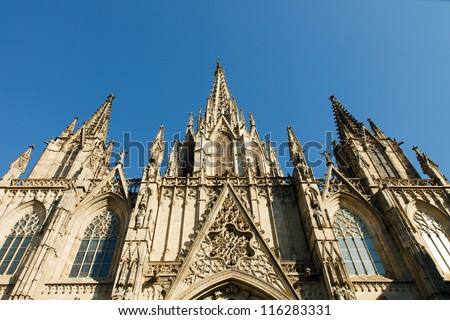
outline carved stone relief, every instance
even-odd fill
[[[218,213],[195,255],[194,260],[189,267],[190,273],[185,277],[184,281],[187,285],[191,285],[211,275],[227,269],[234,269],[246,273],[263,280],[267,283],[282,289],[283,285],[271,262],[253,233],[245,217],[239,210],[234,200],[229,195],[225,200],[222,208]]]

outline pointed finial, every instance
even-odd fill
[[[61,137],[68,137],[73,131],[76,125],[78,118],[79,117],[75,117],[73,121],[68,125],[66,129],[62,132]]]
[[[189,116],[188,123],[188,127],[192,127],[193,125],[194,120],[193,115],[193,114],[191,111]]]
[[[331,95],[329,98],[329,99],[332,103],[333,107],[336,103],[336,105],[340,105],[339,101],[337,99],[334,95]]]
[[[250,127],[254,127],[256,126],[256,122],[255,121],[252,113],[250,111],[249,116]]]
[[[114,100],[115,96],[114,94],[110,93],[107,98],[107,101],[112,102]]]
[[[384,132],[373,122],[371,118],[368,118],[367,121],[368,121],[371,128],[374,133],[378,136],[384,138],[385,136]]]
[[[34,145],[30,145],[28,149],[24,152],[14,161],[10,164],[10,169],[18,169],[20,173],[24,173],[31,157],[31,153],[33,149],[34,151]]]
[[[120,165],[122,168],[124,164],[124,158],[126,154],[127,154],[129,153],[124,150],[122,150],[119,154],[119,161],[116,162],[116,166]]]
[[[220,59],[216,59],[216,70],[214,74],[216,77],[219,73],[223,73],[221,74],[225,75],[225,71],[223,70],[221,61]]]

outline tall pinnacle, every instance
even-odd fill
[[[332,103],[332,107],[334,115],[336,125],[339,137],[341,141],[346,140],[349,134],[356,135],[354,136],[359,136],[362,128],[362,124],[355,119],[339,102],[333,94],[329,99]]]
[[[115,97],[113,94],[110,94],[105,101],[97,110],[91,117],[83,126],[86,137],[87,136],[97,137],[101,139],[106,140],[107,135],[109,126],[110,115],[111,111],[112,103]]]
[[[386,138],[386,137],[383,131],[373,122],[371,118],[368,118],[367,120],[369,123],[371,128],[375,135],[381,138]]]
[[[416,155],[419,162],[424,173],[428,175],[431,178],[435,180],[441,185],[448,185],[449,182],[445,175],[439,170],[438,164],[429,158],[426,154],[419,150],[417,146],[415,146],[412,148],[416,153]]]
[[[160,126],[160,128],[158,132],[150,149],[150,162],[149,160],[150,165],[154,166],[159,168],[163,159],[165,145],[164,144],[164,126]]]
[[[5,183],[10,180],[13,179],[17,179],[21,174],[25,172],[28,164],[31,157],[31,153],[34,148],[34,145],[32,145],[15,160],[10,164],[10,170],[4,175],[0,181],[0,184]]]
[[[72,133],[75,128],[78,118],[79,117],[75,117],[73,121],[68,125],[66,129],[62,132],[61,137],[67,137]]]
[[[34,145],[32,145],[24,152],[14,161],[10,164],[10,169],[17,169],[21,172],[19,173],[24,173],[31,157],[31,153],[34,148]]]
[[[225,73],[219,60],[217,62],[216,69],[214,75],[214,80],[212,89],[211,94],[208,98],[207,106],[205,112],[206,123],[212,126],[216,124],[220,116],[224,115],[227,120],[232,124],[237,123],[237,109],[235,99],[231,97],[225,77]]]

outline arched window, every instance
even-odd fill
[[[368,275],[385,274],[384,269],[365,225],[357,216],[346,210],[340,209],[336,214],[333,224],[333,228],[336,233],[340,249],[342,253],[348,271],[350,275]]]
[[[261,152],[260,152],[257,144],[253,142],[252,145],[252,155],[253,165],[255,172],[256,176],[262,176],[262,165]]]
[[[95,278],[103,278],[108,276],[114,253],[116,246],[117,239],[119,234],[120,224],[117,214],[110,210],[103,212],[94,218],[86,229],[69,276],[73,278],[77,277],[82,278],[90,277]]]
[[[0,250],[0,275],[6,274],[7,275],[12,275],[16,270],[25,253],[26,253],[30,245],[32,239],[39,227],[39,217],[35,210],[27,213],[14,225]]]
[[[372,144],[368,144],[368,153],[371,159],[374,166],[379,174],[381,178],[387,178],[398,177],[398,173],[397,175],[393,168],[393,167],[383,151],[382,151],[376,146]]]
[[[233,172],[233,147],[232,142],[229,136],[223,133],[219,133],[215,138],[214,147],[214,156],[215,174],[219,176],[223,176],[227,172]]]
[[[417,226],[420,231],[423,238],[428,247],[431,254],[441,269],[445,273],[450,273],[450,243],[448,238],[442,228],[431,216],[426,213],[422,211],[417,211],[414,216],[414,220]]]
[[[68,149],[63,158],[54,175],[53,178],[65,178],[69,172],[79,152],[79,146],[73,146]]]

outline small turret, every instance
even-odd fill
[[[10,180],[19,178],[19,176],[25,172],[28,164],[31,157],[31,153],[34,148],[34,145],[32,145],[15,160],[10,164],[10,169],[3,177],[0,181],[0,183],[5,183]]]
[[[151,179],[160,175],[160,167],[163,160],[164,154],[164,126],[160,126],[160,128],[157,134],[149,151],[150,155],[150,159],[148,164],[147,173],[147,179]]]
[[[292,162],[294,166],[298,171],[300,175],[302,180],[306,180],[312,178],[312,169],[308,165],[304,154],[304,150],[298,139],[296,137],[291,127],[289,125],[287,129],[288,133],[288,136],[290,156]]]
[[[439,169],[437,163],[436,163],[432,160],[424,153],[419,150],[417,146],[415,146],[411,149],[416,152],[416,155],[419,162],[424,173],[428,175],[432,179],[436,180],[439,185],[448,185],[449,183],[448,179],[445,176]]]

